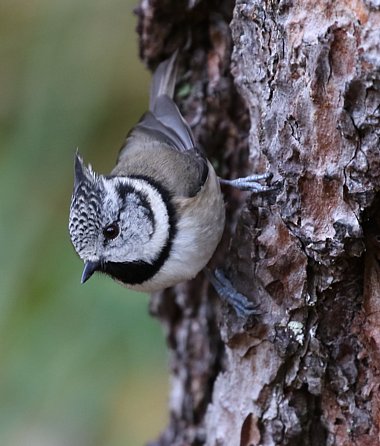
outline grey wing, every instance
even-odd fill
[[[162,139],[176,150],[183,152],[188,151],[196,151],[195,144],[191,129],[180,113],[178,108],[172,99],[165,95],[157,98],[154,109],[145,114],[135,128],[151,134],[156,134],[159,139]]]
[[[145,114],[128,136],[125,144],[120,151],[117,165],[113,172],[119,174],[140,174],[155,178],[160,181],[173,192],[186,196],[194,196],[200,189],[208,177],[208,167],[206,158],[196,147],[190,126],[184,119],[175,103],[169,96],[173,93],[175,82],[175,56],[164,62],[157,68],[152,82],[150,106],[150,111]]]
[[[209,171],[207,161],[203,154],[193,146],[191,150],[182,150],[183,142],[180,136],[170,128],[163,129],[162,124],[154,119],[154,115],[148,113],[138,125],[132,130],[120,152],[116,167],[110,174],[115,175],[123,175],[144,176],[160,184],[174,196],[192,197],[197,194],[207,179]]]

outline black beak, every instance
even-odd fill
[[[94,272],[98,270],[100,266],[100,261],[86,261],[85,264],[82,275],[81,279],[81,283],[83,284],[92,276]]]

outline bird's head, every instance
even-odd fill
[[[86,167],[80,157],[76,154],[74,189],[71,202],[69,222],[69,232],[72,243],[78,255],[85,263],[82,279],[82,284],[96,271],[104,272],[119,280],[126,282],[133,280],[128,276],[125,281],[119,268],[127,266],[133,269],[140,265],[151,265],[160,253],[168,237],[169,225],[167,209],[159,194],[143,180],[118,176],[104,176],[96,174],[91,167]]]

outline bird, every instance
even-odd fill
[[[78,151],[75,156],[74,185],[70,208],[69,223],[69,233],[74,250],[85,263],[80,282],[84,283],[96,272],[104,273],[128,288],[144,292],[155,292],[192,279],[208,264],[221,239],[225,224],[225,206],[220,184],[225,184],[258,193],[266,192],[272,188],[259,182],[271,178],[269,173],[260,174],[234,180],[219,179],[209,160],[197,145],[191,129],[179,110],[173,99],[177,75],[177,51],[170,58],[160,63],[153,75],[150,92],[149,109],[129,133],[119,153],[115,167],[109,175],[102,175],[95,172],[90,165],[86,166]],[[255,311],[252,303],[243,295],[236,292],[222,270],[207,274],[215,288],[234,308],[239,315],[250,314]]]

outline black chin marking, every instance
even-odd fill
[[[171,248],[176,232],[176,217],[174,208],[172,204],[169,192],[159,183],[145,176],[139,176],[129,176],[129,178],[140,179],[145,181],[159,193],[167,209],[168,216],[169,230],[167,239],[163,247],[158,255],[151,264],[143,261],[129,262],[120,263],[116,262],[106,262],[101,265],[101,272],[105,273],[127,285],[140,285],[152,278],[157,274],[170,255]],[[151,218],[155,218],[153,212],[151,212]],[[146,206],[151,210],[150,206]],[[122,192],[118,191],[119,195]]]
[[[121,263],[111,262],[107,262],[102,265],[101,272],[103,272],[115,279],[120,281],[127,285],[134,285],[141,284],[153,277],[158,271],[157,267],[155,263],[151,264],[144,262],[131,262]]]

